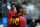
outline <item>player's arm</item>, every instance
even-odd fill
[[[22,21],[20,21],[20,23],[19,27],[26,27],[26,20]]]
[[[7,17],[8,22],[10,22],[12,19],[10,13],[11,12],[8,12]]]
[[[8,12],[7,17],[8,23],[10,20],[10,13]]]

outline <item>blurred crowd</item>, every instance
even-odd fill
[[[15,4],[15,8],[14,9],[15,11],[17,11],[16,8],[17,5],[25,5],[26,6],[26,11],[24,10],[23,16],[26,18],[27,21],[26,27],[40,27],[40,20],[39,21],[36,21],[36,19],[33,19],[34,17],[32,18],[32,15],[29,13],[30,12],[30,10],[33,10],[31,9],[29,10],[29,9],[31,7],[31,8],[34,8],[34,5],[30,5],[30,6],[28,4],[26,0],[24,0],[24,2],[20,4],[20,3],[16,3],[16,4],[14,3]],[[11,3],[11,1],[10,0],[6,0],[5,2],[3,1],[3,4],[2,4],[2,11],[3,13],[2,13],[2,19],[4,18],[7,18],[7,14],[9,10],[11,10],[11,4],[13,4],[13,3]],[[3,26],[4,27],[5,26],[6,27],[7,26],[7,22],[6,23],[7,19],[6,20],[4,19],[4,21],[5,23],[2,24],[0,23],[0,27],[2,27]],[[0,19],[1,20],[1,18]],[[3,20],[2,21],[3,22]],[[31,22],[29,23],[29,22]],[[28,6],[29,6],[29,7]],[[32,6],[32,7],[31,6]],[[39,16],[40,17],[40,16]],[[30,20],[31,20],[31,21]],[[4,24],[4,25],[3,25]]]

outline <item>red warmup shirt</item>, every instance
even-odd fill
[[[15,19],[13,18],[13,22],[9,24],[8,22],[8,27],[26,27],[26,24],[27,24],[26,22],[27,22],[26,19],[23,16],[19,16],[18,18],[16,18]],[[10,11],[8,11],[8,21],[9,21],[9,20],[12,16],[15,16],[15,17],[21,14],[17,14],[17,12],[13,10],[13,13],[12,12],[11,10]],[[15,14],[16,13],[16,15]],[[14,14],[13,13],[14,13]]]
[[[14,13],[18,13],[14,10],[9,10],[7,16],[8,23],[10,20],[8,19],[12,19],[10,18],[16,14]]]
[[[14,19],[13,18],[13,22],[9,24],[9,27],[26,27],[26,23],[27,25],[26,21],[27,22],[25,18],[22,16],[19,17]]]
[[[19,19],[19,27],[26,27],[27,22],[25,18],[22,16],[18,17]]]
[[[10,26],[9,22],[12,16],[14,16],[16,12],[15,10],[9,10],[7,15],[8,25],[7,26],[9,27]],[[12,25],[12,24],[11,23],[11,25]]]

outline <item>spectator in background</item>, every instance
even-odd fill
[[[6,2],[6,4],[3,4],[3,8],[7,8],[9,11],[11,9],[10,4],[11,6],[10,2]]]
[[[10,2],[6,2],[6,3],[7,4],[2,6],[3,10],[2,8],[3,13],[3,17],[7,17],[7,13],[9,9],[10,10],[11,9]]]
[[[3,17],[7,17],[8,8],[10,7],[7,8],[8,3],[6,2],[5,6],[4,3],[2,6],[3,10],[2,8],[3,16]]]
[[[10,4],[11,6],[10,2],[7,2],[6,5],[8,10],[12,9],[11,8]]]
[[[32,22],[30,23],[30,27],[36,27],[35,19],[32,19]]]
[[[36,27],[40,27],[40,23],[37,23]]]

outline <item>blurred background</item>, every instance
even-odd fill
[[[32,19],[35,19],[35,23],[39,23],[40,23],[40,0],[0,0],[0,25],[1,27],[5,26],[6,27],[7,25],[7,13],[9,9],[10,11],[11,7],[10,8],[11,3],[20,4],[22,4],[26,5],[26,6],[27,10],[26,8],[27,12],[26,15],[23,16],[25,17],[27,21],[27,25],[25,26],[30,27],[30,21],[31,23]],[[16,6],[15,9],[13,10],[16,10]],[[36,25],[37,25],[38,24],[36,24]],[[40,24],[39,24],[39,25],[40,25]]]

